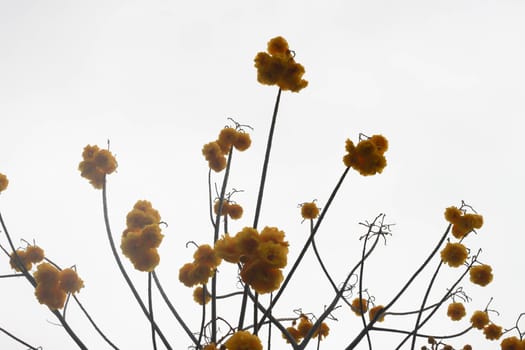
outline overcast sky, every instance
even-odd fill
[[[199,326],[198,307],[191,302],[191,290],[177,282],[178,268],[191,260],[193,251],[184,247],[185,242],[209,243],[213,236],[207,213],[207,166],[201,155],[202,145],[214,139],[229,117],[253,127],[251,149],[234,157],[230,187],[245,190],[234,198],[245,207],[245,219],[230,225],[233,233],[251,224],[263,152],[277,88],[257,84],[253,58],[273,36],[284,35],[305,69],[309,86],[299,93],[283,93],[260,225],[283,228],[291,245],[290,258],[296,256],[309,228],[299,217],[298,204],[316,198],[322,207],[343,170],[344,139],[381,133],[390,140],[386,169],[381,175],[364,178],[351,171],[319,233],[318,245],[337,281],[342,280],[348,268],[358,261],[362,228],[358,223],[386,212],[388,222],[396,223],[387,245],[379,248],[370,263],[364,282],[379,303],[386,304],[429,252],[446,227],[444,208],[466,201],[485,217],[485,226],[465,243],[475,251],[482,246],[481,260],[494,266],[495,280],[484,290],[465,281],[464,288],[473,299],[467,306],[467,313],[484,308],[490,297],[495,298],[490,306],[501,313],[493,321],[509,328],[524,309],[523,208],[525,169],[522,150],[525,79],[525,3],[518,1],[408,1],[196,1],[0,1],[0,171],[10,178],[10,187],[0,197],[0,209],[17,244],[35,240],[52,260],[64,267],[76,265],[86,287],[78,295],[110,338],[122,349],[141,349],[150,347],[149,329],[113,261],[103,226],[101,196],[77,172],[83,146],[90,144],[105,146],[109,138],[120,167],[108,180],[110,219],[117,242],[125,225],[125,216],[137,199],[149,199],[169,226],[165,228],[158,275],[194,330]],[[0,326],[45,349],[66,349],[74,347],[48,311],[35,300],[31,286],[23,279],[1,279]],[[279,311],[288,316],[296,308],[319,315],[332,294],[311,254]],[[360,321],[346,308],[340,308],[324,348],[339,349],[348,343],[348,335],[360,329]],[[160,322],[176,348],[185,348],[189,343],[157,298]],[[90,349],[106,348],[72,306],[67,315]],[[399,311],[420,303],[428,274],[407,298],[399,302]],[[442,311],[437,333],[466,328],[467,320],[452,325]],[[443,292],[458,271],[445,270],[435,296]],[[221,275],[221,289],[233,290],[235,278],[227,269]],[[134,273],[126,260],[126,267],[145,295],[146,274]],[[479,348],[489,348],[478,331],[467,338]],[[377,333],[377,348],[387,349],[395,342]],[[0,333],[0,348],[22,349]],[[6,258],[0,273],[11,273]],[[284,348],[284,343],[276,340],[276,348]]]

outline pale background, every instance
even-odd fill
[[[213,1],[0,1],[0,171],[10,177],[10,187],[0,197],[0,209],[17,244],[34,240],[62,267],[75,265],[86,284],[79,296],[101,327],[121,349],[151,349],[149,328],[112,259],[103,224],[100,194],[78,175],[77,166],[86,143],[104,146],[109,138],[119,163],[118,172],[108,179],[111,225],[118,242],[128,212],[137,199],[149,199],[167,223],[158,273],[176,306],[196,330],[200,320],[190,290],[177,282],[178,268],[191,259],[192,249],[184,249],[186,240],[208,243],[213,238],[207,212],[206,164],[200,153],[202,145],[214,139],[229,117],[252,126],[253,148],[235,156],[230,186],[246,190],[235,197],[245,208],[245,219],[230,225],[232,233],[251,224],[259,174],[276,88],[257,84],[253,58],[273,36],[284,35],[296,53],[296,60],[304,65],[309,86],[298,94],[283,93],[260,225],[277,226],[285,231],[291,244],[290,261],[307,235],[307,223],[301,225],[297,203],[317,199],[322,207],[343,169],[344,140],[382,132],[390,141],[387,169],[379,176],[363,178],[352,171],[319,233],[318,244],[338,282],[358,259],[362,229],[357,223],[387,212],[387,220],[396,224],[387,246],[380,247],[371,261],[364,282],[379,303],[386,304],[429,252],[445,228],[443,209],[465,200],[485,216],[485,226],[465,243],[475,250],[483,246],[481,260],[494,266],[495,280],[484,289],[464,281],[464,288],[474,300],[467,305],[468,313],[483,308],[493,295],[491,307],[501,312],[493,321],[511,328],[520,312],[524,312],[523,208],[525,169],[523,162],[522,120],[525,73],[525,2],[508,0],[488,1]],[[54,316],[36,301],[29,283],[22,279],[0,279],[0,326],[43,349],[71,349],[75,346],[55,322]],[[278,311],[285,317],[296,307],[319,315],[332,294],[310,253]],[[360,321],[345,307],[338,309],[323,349],[341,349],[360,327]],[[67,317],[90,349],[107,348],[81,317],[76,307],[71,305]],[[157,298],[159,322],[177,350],[190,344]],[[467,319],[453,324],[442,311],[433,329],[442,334],[469,326]],[[427,274],[396,310],[404,310],[419,305]],[[478,349],[497,348],[499,342],[487,343],[477,330],[466,337]],[[383,334],[375,334],[375,349],[390,349],[397,343]],[[458,272],[445,269],[436,293],[441,293]],[[127,260],[124,264],[143,293],[147,275],[133,272]],[[221,288],[235,289],[233,275],[223,266]],[[24,349],[0,333],[0,349]],[[286,348],[276,331],[275,349]],[[384,324],[411,327],[413,320]],[[1,274],[11,273],[5,256]]]

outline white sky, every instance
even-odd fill
[[[395,227],[387,246],[377,250],[364,282],[379,303],[387,303],[437,241],[446,226],[442,214],[445,207],[466,201],[485,216],[485,228],[466,242],[472,249],[483,248],[481,260],[494,266],[495,281],[484,290],[465,281],[465,291],[475,299],[467,305],[468,314],[484,307],[492,295],[495,299],[491,305],[502,314],[493,321],[511,328],[520,312],[525,311],[523,275],[523,208],[525,168],[521,150],[525,65],[525,3],[518,1],[378,1],[265,1],[187,2],[165,1],[0,1],[0,171],[10,177],[10,188],[0,196],[0,209],[15,240],[35,240],[53,260],[65,267],[75,264],[86,286],[78,295],[110,338],[122,349],[150,348],[149,329],[112,259],[103,224],[100,192],[91,188],[76,169],[85,144],[104,145],[109,138],[120,167],[108,182],[111,223],[117,242],[125,223],[125,216],[137,199],[149,199],[167,222],[158,273],[169,293],[194,330],[199,326],[198,307],[191,302],[191,290],[177,282],[178,268],[190,260],[193,250],[184,248],[185,241],[210,242],[212,233],[207,213],[207,167],[200,153],[202,145],[214,139],[228,116],[253,127],[253,148],[235,158],[230,186],[246,190],[235,198],[245,207],[245,219],[231,225],[233,233],[252,222],[259,172],[277,88],[258,85],[252,59],[276,34],[287,38],[311,85],[300,93],[283,93],[260,226],[277,226],[285,231],[291,244],[290,258],[297,254],[308,227],[301,223],[296,204],[316,198],[322,207],[343,169],[344,140],[381,132],[389,138],[388,165],[381,176],[362,178],[352,171],[319,233],[318,244],[337,280],[343,279],[345,270],[357,261],[360,248],[358,238],[363,232],[358,223],[384,212]],[[74,347],[66,334],[54,324],[54,316],[37,302],[27,281],[1,279],[0,326],[45,349],[68,349]],[[288,316],[295,307],[320,315],[331,294],[311,254],[279,311]],[[343,349],[352,333],[360,330],[360,321],[343,307],[323,348]],[[67,317],[91,350],[106,348],[72,305]],[[159,322],[176,348],[185,348],[189,343],[157,298]],[[420,304],[425,279],[398,307],[403,310]],[[439,333],[466,328],[467,319],[453,325],[445,317],[435,323]],[[393,340],[379,333],[375,336],[377,348],[391,348]],[[146,275],[133,272],[127,261],[126,267],[144,293]],[[480,349],[489,347],[477,331],[467,338]],[[233,277],[225,268],[221,288],[235,288]],[[458,272],[445,269],[439,293]],[[0,334],[0,348],[22,348]],[[6,258],[0,273],[11,273]],[[273,348],[285,348],[280,339]]]

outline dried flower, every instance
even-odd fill
[[[471,322],[473,327],[479,329],[483,329],[489,322],[489,317],[487,312],[478,310],[476,311],[475,311],[471,317],[470,322]]]
[[[0,173],[0,192],[4,191],[7,187],[9,183],[9,181],[5,174]]]
[[[483,332],[488,340],[496,340],[500,338],[502,334],[502,327],[499,326],[493,323],[491,323],[484,327]]]
[[[316,204],[315,202],[309,202],[307,203],[303,203],[301,206],[301,214],[304,219],[314,219],[318,217],[319,215],[319,209]]]
[[[466,314],[465,308],[463,304],[459,302],[454,302],[448,305],[447,314],[453,321],[458,321],[462,319]]]
[[[466,248],[463,244],[459,243],[451,243],[449,242],[441,252],[441,259],[451,267],[458,267],[462,265],[468,257],[468,253]]]
[[[256,336],[247,331],[237,331],[225,342],[226,350],[262,350],[262,344],[260,339]]]
[[[489,284],[493,279],[492,269],[491,266],[484,264],[485,265],[481,265],[473,266],[470,270],[470,281],[483,287]]]

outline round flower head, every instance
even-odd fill
[[[237,135],[237,136],[233,144],[236,150],[240,151],[244,151],[248,149],[250,147],[251,143],[251,139],[249,134],[244,132],[239,132],[238,130]]]
[[[447,314],[453,321],[458,321],[462,319],[466,314],[466,312],[463,304],[459,302],[455,302],[448,305]]]
[[[361,316],[363,314],[368,311],[368,301],[365,299],[363,299],[355,298],[352,302],[351,304],[352,310],[357,316]]]
[[[233,220],[237,220],[241,218],[243,213],[243,209],[241,205],[234,203],[236,204],[230,204],[228,207],[228,214]]]
[[[208,167],[216,172],[219,172],[225,169],[227,161],[218,143],[216,142],[211,142],[203,146],[202,152],[208,162]]]
[[[225,342],[225,346],[227,350],[262,350],[262,344],[260,339],[256,336],[247,331],[237,331]]]
[[[452,206],[445,209],[445,218],[448,222],[452,224],[456,223],[463,214],[463,213],[461,210],[454,206]]]
[[[141,211],[145,213],[145,214],[153,219],[155,223],[161,222],[161,218],[159,212],[155,209],[152,206],[151,202],[146,200],[138,200],[135,204],[133,208]]]
[[[149,225],[157,223],[154,217],[141,210],[133,208],[127,215],[126,222],[127,228],[132,230],[137,229],[141,229]]]
[[[275,243],[278,243],[282,245],[288,246],[288,242],[284,241],[285,235],[284,231],[280,230],[276,227],[273,227],[265,226],[261,232],[259,238],[261,242],[264,242],[271,241]]]
[[[379,149],[371,138],[360,141],[356,146],[349,140],[346,141],[345,149],[349,152],[343,158],[344,166],[355,168],[361,175],[366,176],[373,175],[377,173],[381,173],[386,166],[386,159],[384,156],[387,146],[386,138],[382,136],[376,140],[379,145]],[[384,143],[378,141],[384,139]]]
[[[160,261],[160,257],[156,248],[145,248],[138,251],[139,252],[130,258],[130,259],[136,269],[140,271],[146,272],[150,272],[154,270],[158,265]]]
[[[379,305],[372,307],[369,311],[369,319],[372,320],[374,319],[379,312],[383,311],[384,307],[383,305]],[[383,322],[385,318],[384,314],[382,314],[377,320],[377,322]]]
[[[228,154],[230,150],[230,149],[234,144],[238,135],[237,131],[233,128],[227,127],[220,131],[219,136],[216,142],[219,146],[223,154]]]
[[[226,216],[229,212],[229,203],[225,198],[222,202],[221,214],[220,215]],[[214,203],[214,213],[217,214],[218,214],[221,201],[218,198]]]
[[[308,318],[306,315],[301,315],[299,324],[297,325],[297,329],[301,337],[304,338],[312,328],[313,324]]]
[[[489,317],[487,312],[478,310],[479,311],[475,311],[471,317],[470,321],[472,325],[472,327],[479,329],[483,329],[489,322]]]
[[[388,150],[388,140],[382,135],[372,135],[369,140],[376,146],[376,149],[378,153],[383,154]]]
[[[296,328],[292,327],[287,327],[286,329],[295,341],[295,342],[299,342],[302,338],[301,334],[299,332]],[[283,333],[282,336],[285,339],[287,343],[291,343],[290,342]]]
[[[105,176],[114,172],[118,166],[115,158],[112,153],[107,150],[100,149],[98,146],[87,145],[84,149],[82,155],[83,159],[79,164],[78,168],[81,173],[81,176],[89,180],[92,185],[97,189],[102,188],[105,180]]]
[[[496,340],[500,338],[502,334],[502,327],[499,326],[493,323],[491,323],[484,327],[483,332],[488,340]]]
[[[205,289],[199,286],[194,289],[193,294],[193,298],[195,302],[201,305],[206,304],[211,300],[211,296],[210,295]]]
[[[10,264],[11,268],[19,272],[20,272],[24,269],[21,268],[22,265],[26,270],[31,270],[32,266],[32,262],[27,255],[26,251],[21,249],[17,249],[19,250],[16,250],[16,255],[13,251],[10,256]]]
[[[524,344],[520,339],[515,336],[511,336],[513,337],[508,337],[502,340],[501,345],[501,350],[523,350],[523,344]]]
[[[252,287],[257,292],[260,294],[264,294],[272,292],[278,289],[283,279],[283,275],[280,269],[271,267],[264,263],[256,261],[254,262],[246,263],[243,267],[240,274],[243,281]]]
[[[33,275],[35,280],[38,284],[53,285],[58,285],[59,277],[59,270],[50,263],[45,262],[37,265],[37,271]]]
[[[257,256],[259,260],[263,262],[269,266],[275,268],[283,268],[286,266],[287,262],[288,247],[280,244],[269,241],[265,242],[261,242],[258,246],[257,251]]]
[[[203,244],[198,247],[193,256],[194,258],[194,263],[206,266],[210,268],[214,268],[218,266],[221,262],[221,258],[217,255],[215,251],[211,246],[207,244]]]
[[[304,219],[314,219],[318,217],[319,215],[319,209],[315,203],[316,202],[310,202],[308,203],[303,203],[301,207],[301,214]]]
[[[329,329],[328,325],[324,322],[322,322],[318,329],[315,331],[313,336],[314,338],[318,338],[322,340],[323,338],[327,337],[329,333]]]
[[[48,285],[38,283],[35,289],[35,295],[40,303],[45,305],[54,310],[60,309],[64,306],[67,295],[65,291],[56,284]]]
[[[245,256],[248,257],[254,254],[257,249],[259,242],[259,236],[258,231],[250,227],[246,227],[236,234],[235,239],[237,246],[238,251],[240,252],[241,256]]]
[[[0,174],[0,192],[4,191],[7,187],[9,183],[9,181],[5,175],[1,173]]]
[[[161,232],[161,230],[158,224],[153,224],[147,226],[143,228],[141,236],[142,245],[146,248],[158,248],[163,239],[164,235]]]
[[[69,293],[75,293],[80,291],[80,289],[84,287],[83,281],[79,277],[76,271],[70,268],[68,268],[59,272],[59,283],[60,287],[64,292]]]
[[[485,265],[481,265],[473,266],[470,270],[470,281],[483,287],[489,284],[493,279],[492,269],[491,266],[484,264]]]
[[[451,267],[458,267],[462,265],[468,257],[468,253],[466,248],[463,244],[459,243],[451,243],[449,242],[441,252],[441,259]]]
[[[44,258],[45,257],[43,249],[39,247],[34,245],[31,245],[26,248],[26,257],[29,261],[33,263],[37,263],[41,262]]]
[[[286,56],[290,55],[290,52],[288,43],[283,37],[279,36],[278,37],[272,38],[268,43],[267,51],[272,55],[275,56]]]
[[[239,263],[241,254],[237,247],[236,240],[227,234],[226,233],[223,237],[215,242],[214,250],[218,256],[228,262],[233,263]]]

